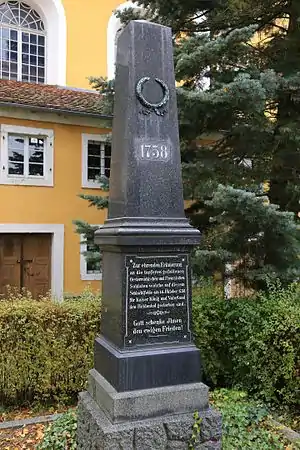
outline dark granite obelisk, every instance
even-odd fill
[[[190,328],[191,283],[190,276],[189,253],[193,245],[199,242],[199,231],[191,227],[184,215],[178,124],[171,29],[141,21],[133,21],[124,30],[118,41],[110,187],[108,217],[104,225],[96,234],[96,241],[103,250],[103,304],[101,328],[101,335],[96,341],[95,368],[119,391],[149,388],[200,381],[200,363],[199,352],[192,343]]]
[[[187,439],[167,436],[166,430],[176,414],[175,428],[191,423],[193,412],[200,409],[203,418],[210,418],[204,428],[206,435],[218,442],[220,435],[220,416],[208,408],[208,389],[201,381],[201,368],[199,352],[191,340],[191,286],[190,251],[200,240],[199,231],[191,227],[184,214],[173,54],[172,36],[169,28],[144,21],[131,21],[118,38],[110,186],[108,217],[103,227],[96,232],[96,240],[103,252],[103,281],[101,335],[96,339],[94,369],[90,372],[89,393],[82,393],[79,404],[78,448],[91,449],[98,438],[101,445],[95,448],[157,449],[188,448],[168,441],[179,441],[187,445]],[[137,439],[139,432],[142,439],[145,429],[152,432],[152,447]],[[112,436],[113,446],[106,446],[108,436]],[[155,435],[157,428],[160,437],[155,445]],[[125,428],[129,434],[124,435]]]

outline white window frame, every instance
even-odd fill
[[[46,34],[45,77],[45,83],[48,84],[65,86],[66,84],[67,45],[67,23],[63,0],[25,0],[25,3],[32,7],[40,16],[43,20]]]
[[[43,21],[42,17],[40,17],[44,30],[38,30],[29,27],[25,25],[21,26],[14,23],[9,24],[5,23],[0,23],[0,28],[8,30],[12,30],[17,32],[17,61],[14,62],[17,64],[17,77],[16,81],[24,81],[28,82],[30,76],[29,74],[31,66],[36,68],[36,79],[35,83],[45,84],[46,80],[47,70],[47,39],[44,21]],[[36,37],[41,36],[44,38],[44,55],[41,56],[44,58],[44,65],[43,67],[39,67],[37,63],[33,66],[28,58],[28,80],[23,80],[22,69],[23,52],[22,47],[23,42],[22,37],[23,33],[27,33],[31,35],[35,35]],[[39,68],[43,68],[44,72],[43,81],[38,81],[38,72]],[[27,5],[31,8],[30,12],[34,12],[40,14],[31,5],[27,3]],[[10,75],[10,68],[9,71],[9,80],[15,80]],[[40,57],[36,47],[36,58]],[[1,78],[3,77],[3,73],[1,73]],[[30,44],[28,41],[28,46]]]
[[[101,142],[106,143],[111,141],[111,134],[82,134],[82,188],[101,189],[101,184],[100,182],[88,180],[88,141],[92,140]]]
[[[84,235],[80,235],[80,277],[82,281],[98,281],[102,280],[102,270],[98,273],[87,273],[87,262],[85,257],[83,253],[87,251],[87,245],[88,244],[81,242],[85,240]],[[102,225],[95,225],[101,229]]]
[[[53,163],[54,141],[54,134],[53,130],[40,128],[35,128],[12,125],[1,125],[0,161],[0,184],[34,186],[44,186],[53,187]],[[31,176],[25,177],[8,175],[8,134],[17,134],[32,137],[40,137],[45,139],[44,154],[44,176],[42,177]]]
[[[66,84],[67,43],[67,24],[63,1],[64,0],[25,0],[25,2],[37,11],[43,20],[47,38],[46,41],[46,57],[45,64],[46,68],[45,79],[45,83],[49,84],[65,86]]]

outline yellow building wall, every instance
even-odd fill
[[[100,211],[93,207],[88,207],[88,202],[78,197],[80,193],[99,195],[101,191],[97,189],[81,189],[82,153],[82,133],[100,134],[107,133],[109,129],[103,129],[69,125],[5,118],[0,117],[1,123],[30,127],[52,129],[54,133],[54,187],[46,187],[7,185],[0,185],[1,209],[1,223],[48,224],[65,224],[64,273],[64,292],[79,293],[90,283],[93,290],[100,289],[101,281],[81,281],[80,276],[80,239],[72,223],[73,219],[82,219],[91,224],[102,224],[106,217],[106,211]]]
[[[93,0],[84,3],[78,0],[62,0],[65,10],[67,25],[67,86],[83,88],[91,88],[87,79],[90,76],[106,76],[107,70],[107,28],[109,20],[114,10],[123,2],[119,0],[109,0],[105,1]]]

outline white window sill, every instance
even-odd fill
[[[83,182],[81,188],[92,189],[100,189],[101,191],[102,185],[100,183],[94,182],[85,182],[84,184]]]
[[[101,281],[102,279],[102,273],[95,274],[91,274],[81,273],[81,280],[84,281]]]
[[[0,185],[14,185],[33,186],[48,187],[52,187],[54,186],[53,179],[51,179],[47,180],[43,178],[39,179],[22,178],[12,177],[5,177],[7,178],[2,177],[2,180],[0,177]]]

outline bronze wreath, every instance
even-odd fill
[[[163,93],[163,97],[161,101],[157,103],[152,103],[145,99],[145,98],[142,92],[143,86],[144,84],[150,80],[150,77],[142,77],[138,82],[136,88],[136,95],[141,104],[145,107],[158,113],[158,110],[164,107],[168,103],[169,99],[169,89],[165,82],[159,79],[160,78],[155,78],[155,81],[162,87]]]

